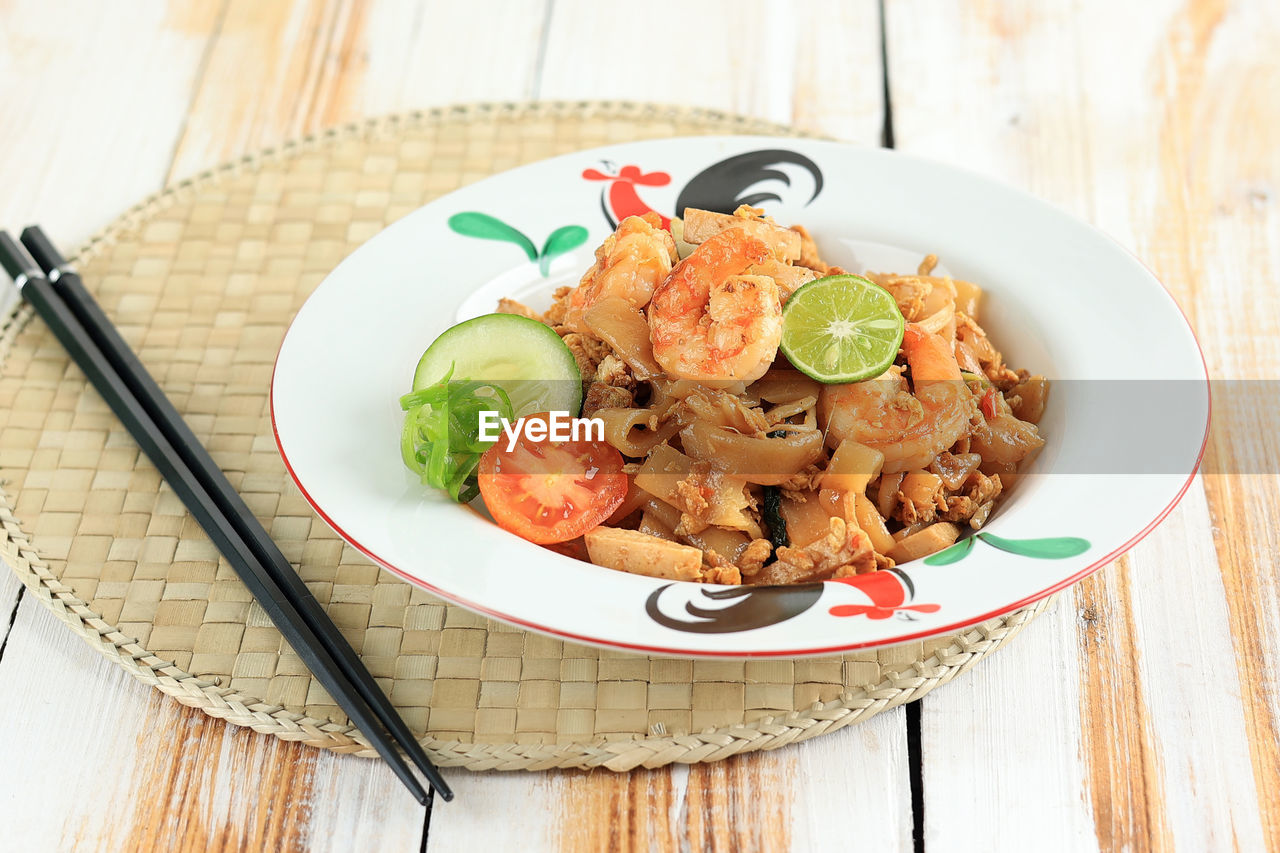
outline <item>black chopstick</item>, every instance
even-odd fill
[[[379,719],[319,637],[317,629],[301,615],[262,560],[257,557],[210,492],[137,397],[114,369],[102,350],[27,253],[6,232],[0,231],[0,263],[14,280],[23,296],[29,301],[168,482],[310,670],[361,731],[420,803],[427,803],[426,792],[383,731]],[[452,795],[428,761],[428,777],[446,800]],[[336,634],[336,629],[325,616],[329,628]]]
[[[287,599],[315,631],[323,645],[399,745],[446,801],[452,800],[452,792],[381,688],[240,496],[196,436],[85,287],[81,279],[39,226],[29,226],[21,233],[21,241],[45,273],[56,294],[80,322],[116,372],[200,480],[265,569],[277,581]]]

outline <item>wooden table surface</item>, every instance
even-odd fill
[[[153,0],[0,0],[0,225],[12,229],[37,220],[67,244],[82,240],[140,197],[214,163],[339,121],[459,101],[605,98],[687,103],[760,116],[868,146],[884,145],[956,164],[1031,191],[1105,230],[1153,267],[1195,324],[1214,378],[1275,379],[1280,370],[1280,6],[1272,0],[1042,0],[1038,2],[663,0],[624,5],[583,0],[504,2]],[[1206,469],[1163,525],[1127,555],[1072,591],[1007,649],[918,703],[802,745],[714,764],[629,773],[448,774],[458,800],[420,809],[379,762],[334,755],[221,724],[136,683],[57,623],[5,571],[0,589],[0,849],[429,849],[827,849],[1280,850],[1280,609],[1276,398],[1216,402]]]

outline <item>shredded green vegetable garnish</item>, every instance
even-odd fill
[[[494,442],[480,440],[480,412],[496,412],[504,421],[513,419],[513,408],[506,392],[499,386],[485,382],[466,380],[451,381],[453,370],[452,365],[444,378],[430,387],[404,395],[399,402],[406,413],[401,442],[402,457],[406,466],[420,477],[424,484],[447,491],[453,499],[463,503],[471,501],[479,494],[476,472],[481,456]]]

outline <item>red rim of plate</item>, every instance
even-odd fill
[[[644,653],[683,657],[722,658],[781,658],[826,655],[883,647],[955,633],[977,624],[1002,616],[1041,600],[1086,578],[1128,551],[1153,531],[1174,509],[1189,489],[1201,465],[1208,443],[1212,412],[1212,398],[1207,361],[1194,329],[1182,307],[1169,289],[1142,260],[1112,237],[1089,223],[1083,223],[1126,253],[1145,269],[1178,311],[1197,348],[1204,373],[1206,397],[1206,417],[1204,435],[1194,463],[1185,481],[1168,505],[1150,522],[1126,542],[1081,570],[1050,587],[980,616],[925,631],[899,635],[881,640],[793,650],[748,650],[732,651],[702,650],[628,643],[598,638],[540,624],[489,608],[438,588],[383,559],[340,527],[311,496],[294,469],[281,442],[277,426],[274,399],[275,378],[280,352],[293,324],[287,329],[273,365],[271,384],[270,409],[273,437],[285,467],[306,501],[327,525],[370,560],[404,580],[444,599],[503,622],[564,639],[605,647]]]

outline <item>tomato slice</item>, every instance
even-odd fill
[[[522,427],[516,446],[508,452],[506,434],[482,456],[478,471],[479,488],[486,507],[500,526],[532,542],[546,545],[574,539],[603,522],[621,505],[628,492],[628,476],[622,471],[623,459],[618,450],[604,442],[581,440],[556,441],[549,439],[533,442]],[[546,412],[524,418],[526,424],[532,420],[551,421]]]

